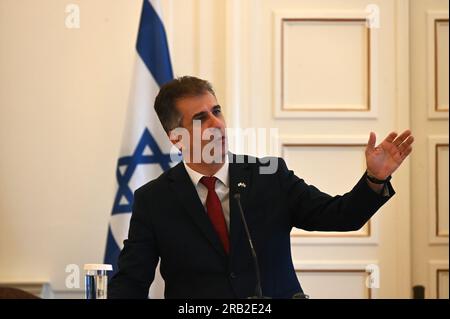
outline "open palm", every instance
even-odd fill
[[[389,176],[399,167],[404,160],[412,151],[412,144],[414,140],[410,130],[407,130],[400,135],[394,132],[392,132],[384,139],[382,143],[375,147],[376,139],[375,133],[371,132],[367,147],[365,152],[366,158],[367,169],[370,174],[375,177],[382,180],[386,179]]]

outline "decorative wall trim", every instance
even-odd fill
[[[448,260],[431,260],[428,265],[429,271],[429,280],[430,286],[428,290],[427,298],[435,299],[444,298],[446,296],[440,296],[440,284],[439,277],[440,279],[440,274],[444,273],[448,274],[449,270]]]
[[[289,112],[302,111],[304,112],[312,110],[309,108],[299,106],[295,108],[286,108],[284,97],[284,34],[285,23],[290,22],[321,22],[325,23],[332,22],[358,22],[362,25],[366,26],[366,19],[336,19],[314,18],[316,19],[308,18],[283,18],[281,26],[281,107],[282,111]],[[366,104],[360,109],[344,107],[332,107],[315,109],[314,111],[317,112],[365,112],[370,111],[371,105],[371,101],[370,94],[371,96],[370,62],[371,58],[370,43],[371,42],[370,29],[366,27],[367,63],[366,67],[367,77],[367,91]]]
[[[447,237],[450,235],[447,233],[441,233],[440,231],[439,216],[441,212],[439,210],[439,191],[440,193],[439,184],[440,175],[439,172],[438,174],[440,165],[448,165],[448,163],[440,163],[439,158],[439,149],[442,149],[449,148],[449,144],[447,143],[440,143],[435,145],[435,187],[436,193],[435,191],[436,199],[436,224],[435,235],[438,237]],[[447,212],[443,212],[441,213],[448,214],[448,212]],[[443,176],[440,177],[443,178]]]
[[[355,232],[309,232],[304,234],[299,232],[291,234],[291,240],[293,244],[378,244],[378,234],[376,230],[376,215],[360,230]],[[314,136],[292,137],[282,136],[280,139],[280,156],[286,159],[286,150],[292,147],[311,147],[315,148],[330,147],[351,147],[360,148],[363,153],[366,146],[366,137],[360,136]],[[362,175],[364,171],[361,171],[361,177]]]
[[[441,231],[440,219],[439,217],[441,213],[448,214],[448,212],[439,212],[439,206],[440,201],[439,192],[440,192],[439,185],[440,178],[447,178],[439,173],[439,168],[444,165],[448,165],[448,163],[439,163],[439,149],[449,148],[448,137],[444,136],[430,136],[428,140],[429,159],[428,164],[429,188],[428,186],[429,216],[429,234],[430,232],[429,240],[431,244],[448,244],[449,233]]]
[[[440,296],[440,274],[443,273],[447,273],[447,277],[449,272],[448,266],[446,269],[437,269],[436,272],[436,298],[439,299],[443,298],[443,296]]]
[[[378,94],[376,82],[378,77],[376,68],[378,59],[377,52],[377,30],[372,28],[367,27],[370,23],[365,12],[345,11],[304,12],[282,11],[276,11],[274,14],[274,28],[275,42],[274,63],[274,114],[276,118],[375,118],[377,114],[376,95]],[[355,25],[360,24],[366,29],[365,36],[367,49],[366,66],[367,79],[366,98],[366,102],[362,106],[348,105],[323,105],[320,107],[310,107],[307,105],[295,105],[287,108],[285,97],[285,49],[286,42],[285,35],[285,25],[290,22],[304,22],[345,23],[354,22]]]
[[[438,102],[439,92],[439,87],[438,70],[440,69],[439,60],[439,32],[438,28],[440,24],[449,24],[449,20],[448,18],[446,19],[436,19],[434,25],[434,49],[435,53],[434,56],[435,64],[434,68],[435,78],[435,111],[438,112],[446,112],[448,113],[449,106],[447,105],[440,106]]]
[[[439,105],[439,80],[438,71],[440,70],[439,61],[439,24],[449,24],[449,17],[448,12],[440,12],[430,11],[427,13],[428,17],[428,35],[427,33],[428,41],[428,59],[428,113],[430,119],[448,119],[449,105]]]
[[[366,299],[374,299],[376,296],[377,285],[379,285],[379,268],[378,261],[311,261],[307,262],[294,262],[294,268],[297,273],[316,273],[331,274],[335,273],[340,274],[365,274],[364,281],[365,279],[366,295],[369,297]],[[306,290],[305,294],[309,294]]]
[[[350,238],[371,237],[371,224],[370,219],[362,229],[364,231],[345,232],[341,233],[335,232],[319,232],[297,233],[291,234],[291,237],[314,237],[318,238],[322,237],[335,238]],[[312,147],[316,148],[331,147],[341,148],[342,147],[349,147],[364,148],[367,144],[310,144],[290,143],[282,144],[282,157],[285,158],[285,149],[292,147]]]

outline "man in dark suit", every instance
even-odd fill
[[[313,231],[350,231],[360,229],[371,217],[395,193],[389,181],[391,175],[411,152],[413,139],[410,130],[401,134],[391,133],[379,146],[375,146],[375,134],[371,132],[366,151],[367,170],[353,189],[342,196],[330,196],[307,184],[286,167],[284,160],[280,158],[259,159],[247,156],[238,156],[228,152],[224,118],[211,85],[206,81],[192,77],[183,77],[172,81],[162,87],[155,101],[155,109],[164,128],[173,143],[183,151],[183,161],[136,191],[128,238],[119,257],[119,271],[111,280],[109,287],[109,298],[147,298],[150,285],[154,278],[155,269],[159,260],[161,274],[165,282],[165,298],[245,298],[255,295],[256,275],[251,252],[234,195],[238,193],[258,258],[263,295],[275,298],[289,298],[302,291],[292,263],[290,244],[290,234],[292,227]],[[194,137],[196,128],[207,137],[197,142]],[[172,133],[178,128],[183,128],[188,134]]]

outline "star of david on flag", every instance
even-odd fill
[[[113,214],[120,213],[129,213],[132,209],[131,203],[133,202],[133,192],[129,185],[131,178],[139,165],[146,164],[154,164],[159,165],[162,170],[166,170],[170,168],[169,164],[171,160],[170,154],[164,154],[161,150],[149,131],[145,129],[141,138],[138,143],[135,151],[132,155],[119,158],[116,173],[116,177],[119,188],[116,195],[112,212]],[[144,152],[147,147],[153,152],[147,155]],[[122,196],[126,198],[126,202],[122,204],[121,200]],[[125,168],[122,171],[121,168]]]
[[[177,161],[171,163],[171,158],[177,158],[178,152],[169,140],[158,119],[153,107],[155,98],[163,84],[173,79],[173,74],[167,42],[159,0],[144,0],[142,10],[136,46],[136,59],[124,132],[121,148],[116,170],[117,190],[113,204],[112,213],[109,224],[104,262],[113,265],[113,275],[117,270],[117,260],[123,245],[123,241],[127,238],[129,225],[131,217],[134,191],[141,186],[157,177],[164,171],[175,165]],[[164,283],[160,275],[158,266],[153,284],[150,289],[150,298],[163,298]]]

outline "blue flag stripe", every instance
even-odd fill
[[[143,5],[136,46],[137,53],[160,88],[165,83],[173,79],[173,74],[167,40],[163,24],[156,11],[148,0],[143,0]],[[131,213],[133,201],[133,193],[129,184],[137,166],[148,164],[156,164],[160,166],[162,170],[166,170],[170,168],[171,159],[169,154],[164,154],[160,148],[147,127],[143,131],[140,139],[136,143],[136,147],[133,154],[122,154],[117,163],[116,176],[118,187],[114,200],[112,215],[127,213]],[[113,265],[112,276],[118,271],[117,263],[120,254],[121,238],[114,238],[110,224],[108,230],[106,249],[104,258],[104,262]],[[144,155],[144,151],[147,146],[151,151],[153,156]],[[125,203],[120,204],[122,197],[126,199]],[[146,103],[139,107],[150,107]],[[120,169],[121,166],[126,170],[122,173]],[[125,129],[132,130],[134,127],[127,127]]]
[[[113,270],[111,274],[112,275],[114,275],[117,271],[117,265],[118,257],[120,253],[120,249],[115,240],[112,234],[111,229],[109,226],[108,231],[106,249],[105,253],[104,262],[105,264],[109,264],[113,265]]]
[[[157,13],[148,0],[144,0],[136,48],[138,53],[158,84],[160,86],[173,79],[173,73],[170,58],[164,26]]]

